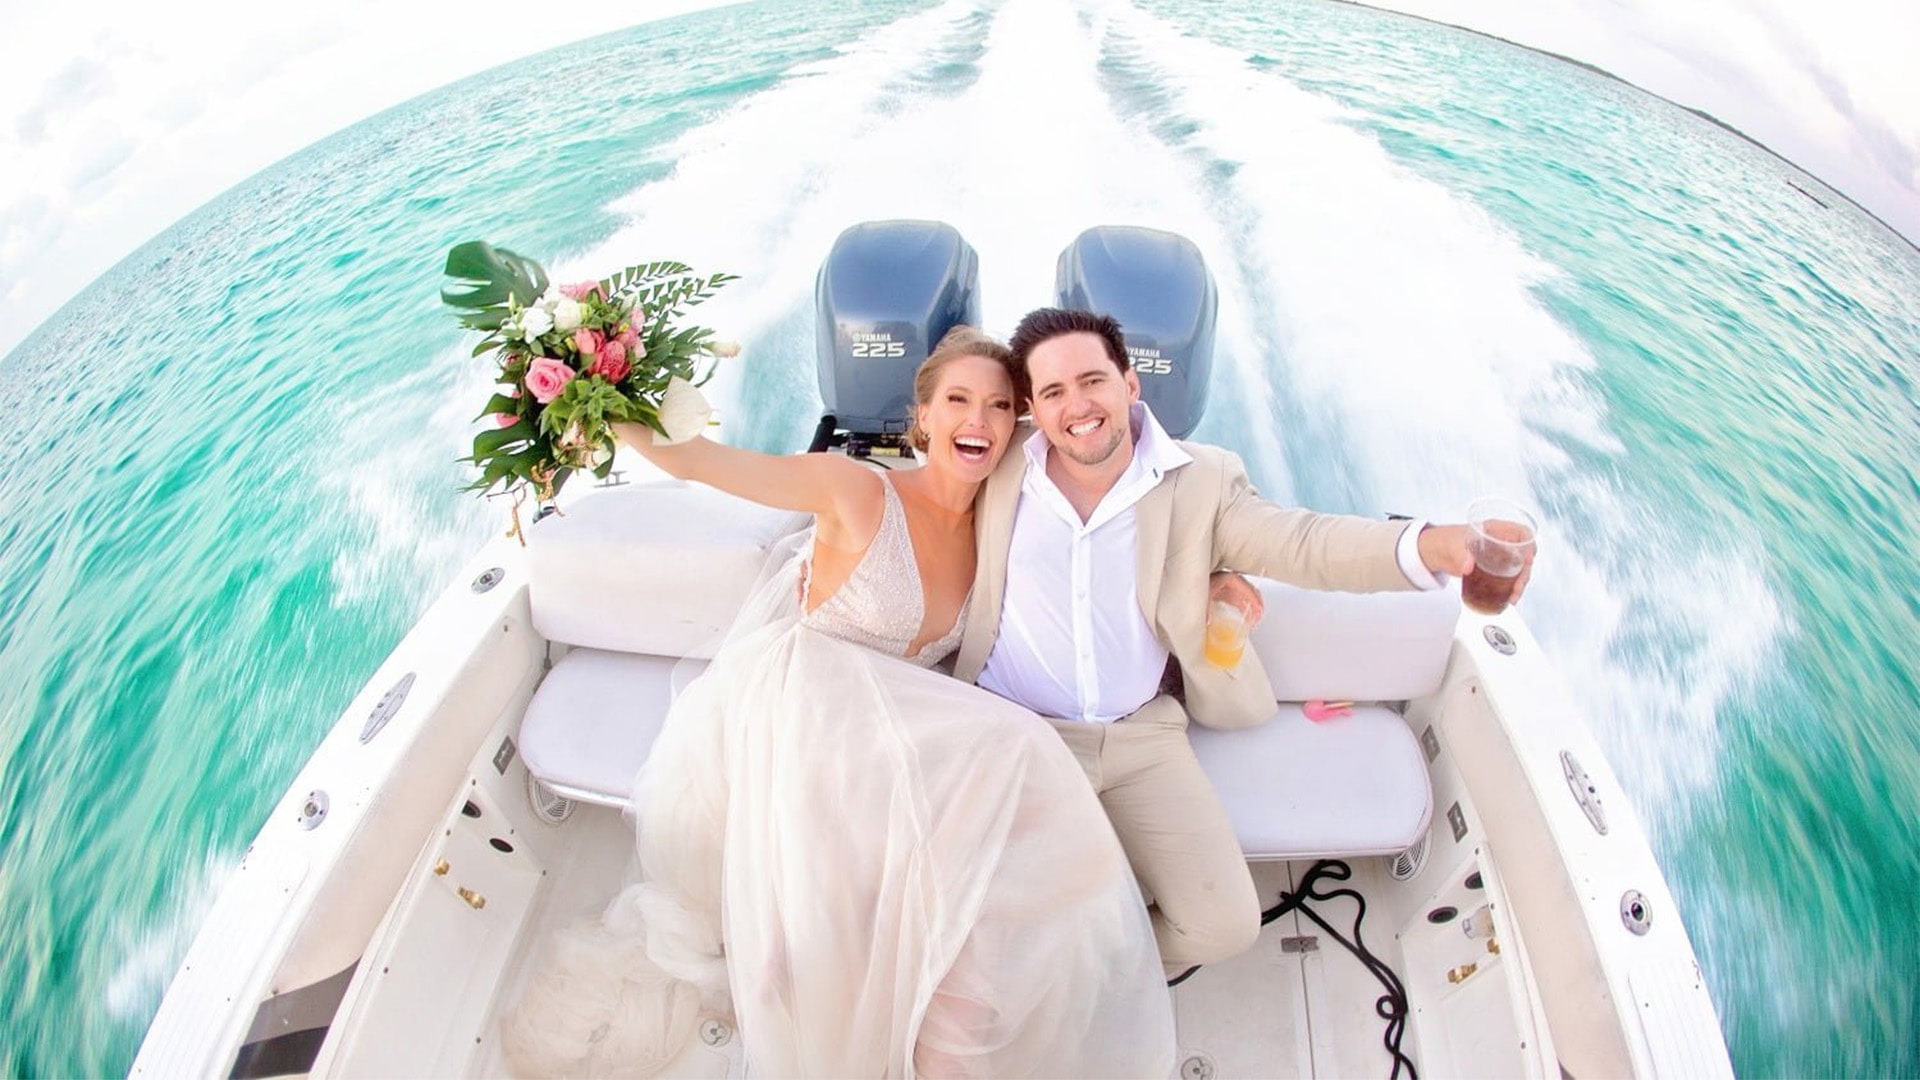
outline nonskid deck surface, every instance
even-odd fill
[[[512,1006],[554,931],[579,919],[597,916],[634,873],[636,861],[633,830],[619,810],[580,803],[566,822],[556,827],[572,839],[565,856],[551,861],[548,867],[549,882],[543,898],[531,913],[495,1000],[496,1010]],[[672,1078],[739,1078],[747,1076],[741,1045],[728,1028],[703,1022],[703,1041],[696,1041],[660,1075]],[[513,1076],[505,1061],[497,1038],[489,1038],[485,1056],[478,1064],[477,1075]],[[498,1014],[487,1023],[486,1031],[498,1033]]]
[[[1264,927],[1253,949],[1228,961],[1202,969],[1174,990],[1182,1077],[1383,1077],[1391,1073],[1391,1060],[1381,1044],[1385,1025],[1374,1010],[1383,989],[1361,963],[1305,918],[1291,911]],[[560,829],[573,834],[567,857],[550,865],[546,895],[534,912],[496,1000],[497,1008],[511,1004],[552,930],[601,911],[632,871],[632,830],[617,810],[582,805]],[[727,1029],[711,1026],[663,1075],[674,1077],[746,1077],[740,1041]],[[1292,889],[1311,863],[1252,863],[1252,872],[1264,907],[1272,907],[1283,891]],[[1385,918],[1370,915],[1361,928],[1366,945],[1390,965],[1399,968],[1397,941]],[[1354,877],[1343,885],[1370,896],[1388,884],[1381,860],[1353,860]],[[1344,934],[1352,928],[1353,904],[1345,901],[1324,906],[1321,913]],[[485,1076],[509,1073],[494,1039],[479,1066]]]
[[[1224,962],[1203,968],[1174,990],[1182,1077],[1238,1078],[1386,1077],[1392,1070],[1392,1060],[1381,1044],[1386,1025],[1374,1008],[1384,989],[1360,961],[1299,912],[1287,912],[1265,926],[1252,949]],[[1392,968],[1400,968],[1396,937],[1371,902],[1387,879],[1380,859],[1352,860],[1353,878],[1340,884],[1369,898],[1370,910],[1360,929],[1363,943]],[[1250,864],[1263,907],[1271,910],[1283,891],[1293,890],[1312,865],[1308,862]],[[1349,899],[1317,906],[1323,917],[1343,934],[1351,934],[1356,907]],[[1411,1055],[1411,1035],[1403,1049]]]

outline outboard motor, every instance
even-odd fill
[[[954,227],[934,221],[896,220],[857,224],[840,234],[819,271],[816,283],[817,344],[820,391],[826,410],[809,450],[816,452],[844,444],[852,456],[863,456],[879,448],[904,453],[914,374],[934,346],[954,325],[979,323],[978,257]]]
[[[1056,275],[1056,302],[1060,307],[1106,313],[1118,320],[1144,399],[1164,428],[1176,438],[1185,438],[1198,425],[1206,405],[1212,366],[1217,307],[1217,289],[1196,244],[1174,233],[1131,226],[1098,226],[1084,231],[1060,254]]]

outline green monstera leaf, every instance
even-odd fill
[[[536,261],[504,248],[497,248],[483,241],[468,241],[452,248],[447,257],[445,273],[457,281],[442,288],[441,297],[445,303],[461,312],[461,323],[471,328],[490,331],[498,329],[511,307],[524,307],[539,298],[547,288],[548,278],[542,266]]]

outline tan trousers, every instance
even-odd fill
[[[1224,960],[1251,947],[1259,932],[1259,901],[1245,860],[1224,808],[1190,748],[1186,735],[1187,716],[1178,701],[1164,694],[1112,725],[1049,719],[1085,771],[1109,817],[1135,873],[1155,901],[1152,916],[1162,961],[1171,977],[1196,965]]]

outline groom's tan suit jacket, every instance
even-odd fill
[[[1256,650],[1248,649],[1241,663],[1228,671],[1205,662],[1203,655],[1209,576],[1215,569],[1229,569],[1314,589],[1364,592],[1414,588],[1398,566],[1395,547],[1407,523],[1322,514],[1277,506],[1257,496],[1237,455],[1216,447],[1181,442],[1193,461],[1170,472],[1136,504],[1137,586],[1140,609],[1183,670],[1188,715],[1211,728],[1235,728],[1260,724],[1275,714],[1275,694]],[[976,505],[977,569],[969,615],[954,673],[967,682],[976,681],[998,637],[1014,521],[1028,462],[1020,447],[1031,428],[1023,423]]]

